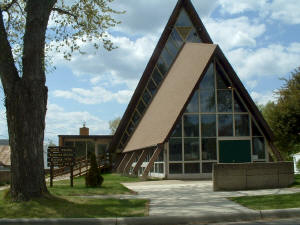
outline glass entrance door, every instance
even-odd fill
[[[251,151],[250,140],[220,140],[219,143],[219,162],[222,163],[240,163],[251,162]]]

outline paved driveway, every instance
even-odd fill
[[[132,183],[124,183],[125,186],[139,193],[135,198],[143,198],[150,199],[150,216],[155,216],[159,215],[164,216],[193,216],[219,214],[244,213],[253,212],[253,210],[248,209],[225,198],[228,197],[251,195],[280,194],[300,192],[300,189],[287,188],[285,189],[272,189],[248,191],[222,192],[213,192],[212,181],[190,181],[168,180],[162,181],[152,181]]]

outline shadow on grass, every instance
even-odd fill
[[[34,199],[27,202],[15,203],[4,197],[5,193],[2,191],[0,194],[0,218],[82,218],[117,217],[122,217],[143,216],[147,215],[146,206],[148,202],[147,200],[131,199],[126,200],[114,199],[95,199],[73,198],[62,198],[51,195],[44,196],[43,198]]]

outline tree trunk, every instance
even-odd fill
[[[43,82],[36,82],[32,81],[29,85],[21,78],[16,84],[14,89],[6,98],[7,119],[8,125],[9,139],[11,150],[11,196],[14,201],[25,201],[30,199],[33,197],[39,197],[48,191],[47,190],[45,182],[44,169],[43,146],[45,123],[45,119],[47,103],[47,88]]]

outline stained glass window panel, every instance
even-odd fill
[[[216,112],[215,94],[215,93],[214,89],[208,90],[204,90],[200,88],[200,111],[203,112]]]
[[[180,119],[178,123],[177,123],[173,132],[171,136],[174,137],[182,137],[182,119]]]
[[[147,87],[152,96],[154,96],[154,95],[157,90],[157,88],[155,84],[151,78],[148,82],[148,83]]]
[[[187,13],[183,8],[180,13],[176,23],[175,25],[178,26],[186,27],[193,26],[191,21],[190,21],[189,17]]]
[[[235,92],[234,93],[234,108],[235,112],[247,112],[246,108],[244,106],[239,98]]]
[[[159,85],[161,83],[162,79],[161,75],[157,68],[155,66],[155,68],[152,74],[152,77],[156,84]]]

